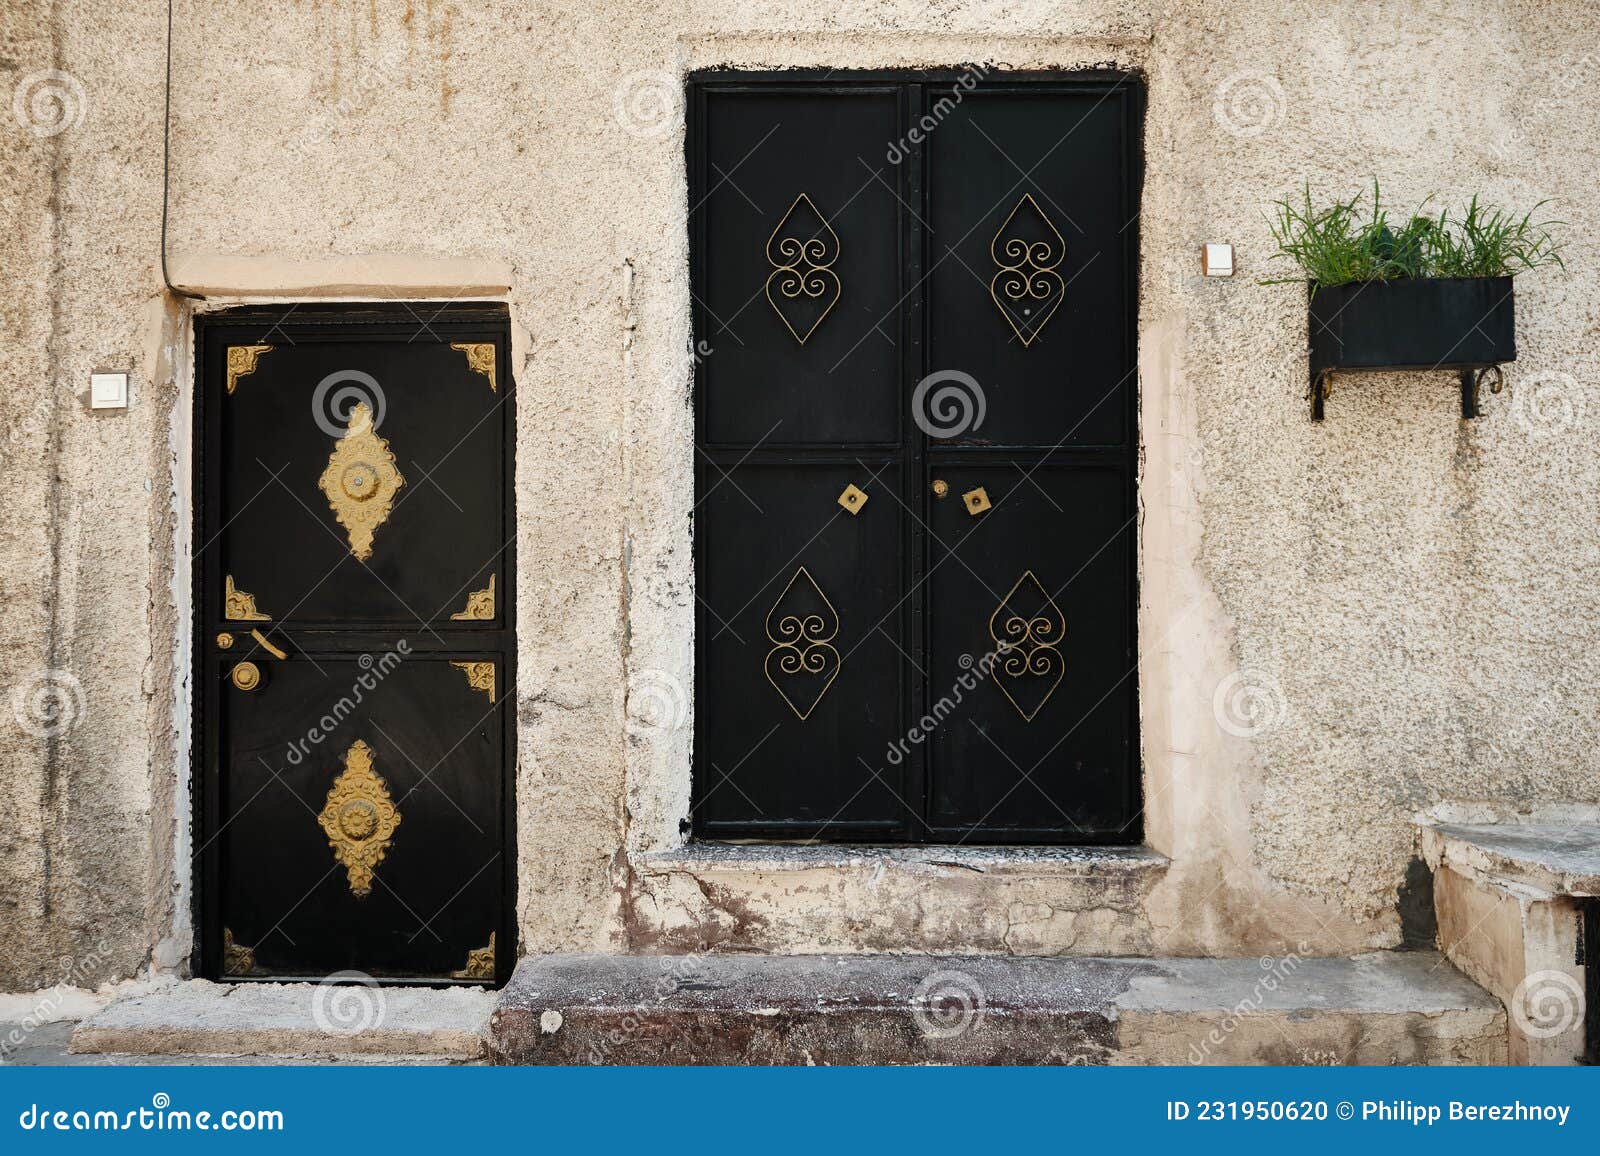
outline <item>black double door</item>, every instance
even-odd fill
[[[202,498],[195,530],[197,795],[201,972],[222,979],[314,978],[341,972],[465,983],[502,982],[513,963],[509,699],[514,673],[509,347],[503,309],[412,307],[301,306],[226,311],[197,319],[197,475]]]
[[[690,191],[697,361],[697,672],[693,825],[700,837],[945,842],[1138,842],[1135,639],[1135,294],[1140,92],[1129,77],[975,79],[972,73],[807,76],[713,74],[691,85]]]

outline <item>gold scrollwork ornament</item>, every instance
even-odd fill
[[[487,379],[492,392],[497,392],[496,369],[496,352],[494,343],[451,343],[451,349],[462,352],[466,355],[469,370],[483,374]]]
[[[226,358],[226,392],[230,395],[234,393],[237,384],[240,379],[253,373],[261,356],[273,350],[271,345],[264,345],[228,346]]]
[[[451,620],[479,621],[492,620],[495,616],[495,592],[496,576],[491,574],[487,588],[472,592],[468,596],[465,608],[461,611],[451,615]]]
[[[372,556],[374,534],[390,515],[397,492],[406,484],[387,441],[375,433],[373,411],[363,402],[352,407],[345,434],[339,438],[318,483],[338,521],[346,530],[352,554],[359,560],[365,561]]]
[[[1056,268],[1065,257],[1065,241],[1030,194],[1024,194],[991,241],[991,255],[998,268],[990,283],[991,297],[1024,347],[1029,346],[1060,307],[1066,287]]]
[[[238,976],[248,975],[254,971],[256,966],[253,948],[237,944],[230,929],[224,927],[223,932],[223,971],[225,975]]]
[[[495,932],[491,933],[486,947],[469,950],[466,965],[460,970],[451,973],[451,978],[474,980],[494,980],[496,970],[496,961]]]
[[[254,595],[236,588],[233,577],[225,574],[224,603],[224,617],[231,621],[271,621],[270,616],[258,610]]]
[[[461,670],[466,674],[468,683],[472,689],[484,692],[493,704],[497,699],[496,674],[495,662],[489,661],[452,661],[451,665]]]
[[[764,629],[773,646],[764,660],[764,675],[801,722],[809,717],[838,676],[843,661],[832,643],[841,625],[836,612],[805,566],[799,568],[768,614]]]
[[[993,674],[997,684],[1025,721],[1032,722],[1064,677],[1064,658],[1059,649],[1066,627],[1062,612],[1030,569],[1022,574],[989,619],[989,632],[996,645]]]
[[[364,898],[371,893],[375,870],[392,846],[392,837],[402,818],[382,777],[374,770],[372,749],[358,739],[346,752],[344,769],[334,781],[318,819],[338,863],[346,869],[350,889],[357,898]]]
[[[840,255],[840,239],[806,193],[801,192],[770,235],[765,252],[773,269],[764,286],[769,303],[799,344],[804,345],[838,301],[842,283],[832,267]]]

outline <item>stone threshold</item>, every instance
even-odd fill
[[[393,1062],[438,1063],[478,1062],[483,1057],[485,1032],[497,993],[475,988],[430,988],[296,983],[222,984],[193,980],[115,1002],[81,1022],[73,1032],[68,1049],[74,1055],[117,1054],[144,1056],[231,1056],[313,1058],[391,1058]]]
[[[634,855],[631,861],[642,870],[703,872],[713,870],[758,872],[809,871],[821,868],[854,869],[879,866],[905,870],[924,868],[931,872],[955,870],[979,873],[1017,874],[1084,875],[1112,872],[1128,874],[1164,871],[1171,864],[1167,857],[1145,846],[1101,846],[875,845],[694,842],[680,848]]]
[[[859,955],[543,956],[524,959],[500,997],[490,1022],[489,1051],[494,1062],[554,1064],[1396,1064],[1504,1064],[1508,1051],[1503,1006],[1433,952],[1379,953],[1343,959],[1220,959]]]

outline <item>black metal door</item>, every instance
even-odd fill
[[[1135,270],[1141,91],[1128,76],[980,78],[967,73],[706,75],[692,84],[690,166],[697,346],[697,687],[694,827],[702,836],[953,842],[1137,842],[1139,836],[1135,630]]]
[[[225,979],[317,977],[350,970],[376,976],[479,983],[505,980],[514,955],[510,848],[514,589],[509,351],[505,310],[481,307],[301,307],[203,314],[196,335],[199,514],[196,527],[196,720],[202,974]]]

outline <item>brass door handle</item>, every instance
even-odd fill
[[[253,640],[262,648],[279,660],[287,659],[287,653],[273,644],[257,629],[252,629],[250,633]]]

